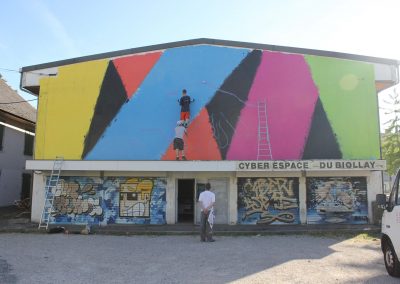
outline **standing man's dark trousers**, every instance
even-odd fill
[[[201,218],[200,229],[200,233],[201,241],[211,241],[212,239],[212,229],[209,224],[208,219],[210,212],[209,212],[206,214],[202,212],[201,213]]]

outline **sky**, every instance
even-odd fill
[[[77,57],[150,45],[199,38],[210,38],[333,51],[394,59],[400,60],[400,0],[234,0],[203,0],[199,1],[161,0],[142,1],[136,0],[58,0],[2,0],[0,15],[0,73],[10,86],[17,91],[25,100],[35,100],[35,97],[19,89],[20,75],[18,71],[22,67]],[[384,103],[393,92],[393,88],[379,94],[381,130],[385,128],[384,123],[391,117],[384,114],[391,106]],[[31,101],[32,105],[36,106],[36,101]]]

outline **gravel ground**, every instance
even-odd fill
[[[0,283],[268,283],[399,283],[399,279],[392,278],[386,274],[378,240],[351,239],[305,236],[253,236],[219,237],[215,243],[199,243],[199,237],[191,236],[138,236],[72,235],[0,234]]]

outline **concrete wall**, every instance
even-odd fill
[[[51,223],[63,224],[68,223],[90,223],[103,225],[112,224],[176,224],[178,216],[177,205],[177,179],[195,179],[196,184],[210,182],[217,195],[216,211],[217,215],[216,223],[223,224],[328,224],[336,223],[349,224],[365,224],[372,220],[372,211],[371,202],[381,190],[380,186],[381,182],[380,172],[360,171],[355,172],[338,171],[334,172],[312,172],[305,176],[300,172],[269,172],[265,173],[255,172],[143,172],[63,172],[62,181],[57,190],[57,196],[63,198],[55,201],[57,215],[51,219]],[[146,216],[121,216],[121,206],[124,192],[133,192],[147,190],[146,184],[138,185],[150,181],[154,186],[156,181],[162,185],[155,195],[151,194],[150,209]],[[45,180],[48,172],[35,172],[34,180],[32,220],[38,222],[43,209]],[[331,198],[339,198],[350,212],[330,214],[318,214],[315,206],[324,201],[328,202]],[[199,206],[195,203],[195,215],[199,213]],[[84,202],[92,205],[85,206]],[[129,188],[123,188],[128,184]]]
[[[15,200],[20,200],[20,196],[22,187],[22,173],[30,173],[30,171],[25,171],[25,161],[33,157],[24,155],[24,149],[25,133],[19,131],[6,126],[4,128],[3,148],[0,152],[0,169],[1,173],[0,178],[0,206],[5,206],[12,205]]]

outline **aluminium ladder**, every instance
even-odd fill
[[[267,114],[266,101],[258,101],[257,105],[258,115],[258,139],[257,156],[257,160],[272,160],[272,151],[269,134],[268,125]]]
[[[45,200],[43,209],[38,229],[45,228],[47,231],[51,215],[54,211],[53,203],[55,197],[55,193],[59,180],[61,170],[62,166],[64,160],[63,157],[56,157],[53,166],[50,177],[47,180],[45,188]]]

